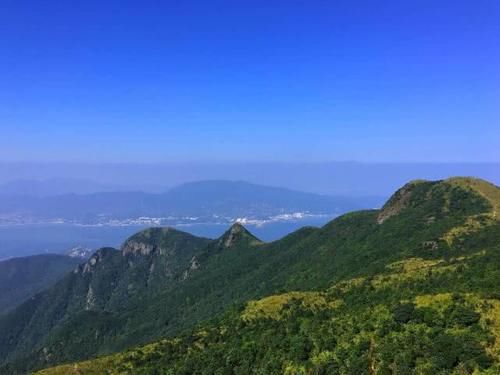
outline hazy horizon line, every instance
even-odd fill
[[[340,160],[253,160],[249,159],[247,160],[177,160],[167,161],[117,161],[113,160],[97,161],[73,160],[0,160],[0,164],[72,164],[93,165],[98,164],[121,165],[127,164],[132,165],[157,165],[180,164],[386,164],[390,165],[411,164],[418,164],[422,165],[429,164],[465,164],[469,165],[482,164],[500,164],[500,160],[496,161],[406,161],[386,161]]]

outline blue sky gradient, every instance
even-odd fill
[[[418,1],[212,1],[5,1],[0,12],[0,160],[166,162],[175,161],[322,161],[343,160],[403,162],[500,161],[500,2],[492,0]]]

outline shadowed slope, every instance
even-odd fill
[[[32,296],[53,284],[65,274],[76,266],[80,260],[68,256],[52,254],[40,255],[10,259],[0,262],[0,315],[14,308]]]

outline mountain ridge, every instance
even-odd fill
[[[23,346],[11,346],[3,340],[0,344],[0,357],[10,356],[11,364],[4,368],[14,373],[28,347],[37,352],[24,364],[34,368],[119,351],[131,346],[153,341],[158,338],[171,336],[209,319],[214,319],[230,306],[281,293],[297,292],[293,298],[319,298],[317,294],[308,294],[348,280],[365,279],[388,272],[390,265],[418,257],[420,262],[434,262],[441,257],[452,259],[459,257],[472,257],[484,247],[494,254],[498,242],[499,224],[497,220],[474,231],[461,232],[457,234],[458,241],[447,242],[443,237],[455,228],[466,225],[469,219],[489,212],[491,206],[485,198],[473,191],[456,186],[446,181],[418,183],[406,207],[379,224],[380,210],[359,211],[343,215],[321,228],[305,228],[276,241],[255,246],[252,242],[241,242],[227,251],[220,251],[221,240],[207,241],[206,246],[187,253],[181,266],[168,276],[171,281],[159,290],[149,286],[147,275],[151,272],[149,262],[141,263],[143,267],[138,269],[135,262],[150,258],[155,252],[150,250],[146,256],[128,253],[133,266],[125,275],[127,303],[116,310],[102,310],[97,299],[85,324],[77,327],[81,335],[74,332],[75,315],[70,312],[66,321],[55,322],[54,328],[45,332],[45,340],[36,342],[25,337]],[[135,294],[128,288],[131,275],[140,275],[136,285],[146,285]],[[16,320],[12,317],[6,333],[4,320],[0,320],[0,333],[12,337],[8,332]],[[36,317],[43,309],[35,306],[35,318],[29,319],[32,325],[44,321]],[[84,306],[90,289],[84,288],[79,306]],[[126,258],[121,252],[110,252],[112,259]],[[124,301],[116,294],[110,297],[109,301]],[[84,332],[98,332],[98,341]],[[396,193],[387,203],[398,199]],[[24,307],[33,312],[33,305]],[[133,313],[140,306],[141,314]],[[108,270],[106,277],[114,273]],[[99,280],[93,293],[98,290]]]

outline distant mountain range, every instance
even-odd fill
[[[407,181],[417,178],[436,180],[458,175],[466,176],[473,175],[500,185],[500,163],[419,163],[397,162],[393,163],[344,161],[344,162],[225,162],[171,162],[149,163],[125,162],[116,163],[100,162],[14,162],[0,161],[0,182],[23,179],[46,181],[56,175],[58,180],[69,180],[58,185],[74,185],[71,180],[83,180],[114,187],[111,191],[131,191],[162,192],[169,188],[191,181],[218,180],[245,181],[257,184],[271,186],[284,186],[295,190],[342,196],[362,196],[371,195],[387,197],[396,189]],[[110,191],[106,188],[81,193]],[[58,194],[81,192],[67,190]],[[55,185],[54,190],[60,189]]]
[[[279,240],[266,244],[236,222],[219,238],[211,240],[168,228],[153,228],[138,233],[128,239],[120,249],[103,248],[55,284],[0,318],[0,373],[12,375],[61,364],[41,371],[40,375],[117,373],[124,374],[213,374],[218,373],[315,374],[498,374],[500,369],[500,188],[485,181],[469,178],[455,178],[439,181],[412,181],[394,193],[381,209],[353,212],[335,219],[321,228],[303,228]],[[63,365],[70,361],[91,360]]]
[[[0,220],[4,223],[15,223],[60,221],[84,224],[115,224],[134,223],[164,225],[170,225],[186,222],[215,222],[228,223],[240,218],[246,219],[287,218],[285,214],[338,214],[356,209],[378,207],[383,200],[379,197],[360,197],[328,196],[295,191],[282,188],[264,186],[238,181],[200,181],[181,185],[161,194],[138,192],[103,192],[88,194],[71,194],[44,196],[21,195],[14,192],[0,194]]]

